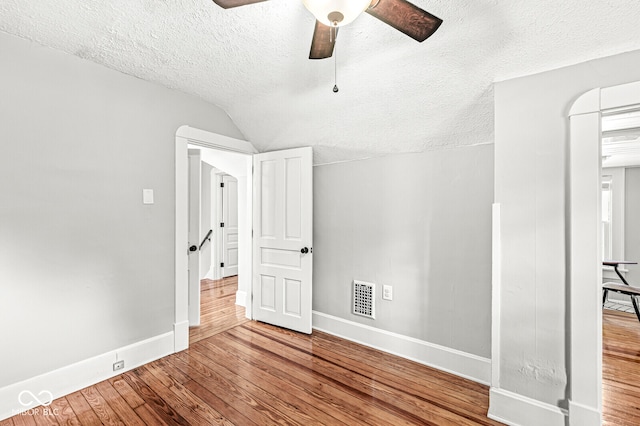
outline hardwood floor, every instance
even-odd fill
[[[306,425],[495,425],[499,424],[487,418],[488,387],[419,364],[316,331],[309,336],[246,320],[243,309],[235,306],[236,279],[216,281],[205,281],[202,286],[202,326],[190,330],[190,348],[120,375],[54,401],[48,409],[52,415],[20,415],[1,422],[0,426],[47,425],[271,425],[277,424]]]
[[[56,400],[49,407],[0,421],[0,426],[49,425],[269,425],[277,424],[324,425],[393,425],[408,424],[443,425],[498,425],[486,417],[488,406],[488,387],[317,331],[309,336],[246,320],[243,308],[235,306],[236,278],[216,281],[205,280],[202,285],[202,326],[190,330],[190,350],[169,356]],[[603,417],[605,425],[640,425],[640,325],[634,315],[606,310],[603,317]]]
[[[640,425],[640,323],[634,314],[605,310],[603,318],[603,425],[624,425],[635,426]]]
[[[57,400],[51,408],[58,407],[61,414],[49,420],[70,424],[181,424],[270,425],[274,424],[311,425],[359,424],[382,425],[418,424],[437,425],[489,425],[498,424],[485,417],[488,401],[488,389],[484,386],[315,331],[313,336],[302,335],[255,322],[248,322],[193,344],[189,350],[170,356]],[[24,420],[36,420],[27,416],[14,417],[15,426]]]
[[[245,317],[245,308],[235,304],[238,287],[238,277],[234,276],[215,281],[207,279],[201,280],[201,326],[190,328],[190,344],[192,344],[226,330],[230,328],[248,321]]]

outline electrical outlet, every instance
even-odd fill
[[[118,371],[124,369],[124,360],[120,360],[122,361],[118,361],[113,364],[113,371]]]
[[[385,300],[393,300],[393,290],[392,286],[388,285],[383,285],[383,293],[382,298]]]

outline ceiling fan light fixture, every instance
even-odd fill
[[[321,23],[328,26],[343,26],[352,22],[371,4],[371,0],[302,0],[305,6],[316,18]]]

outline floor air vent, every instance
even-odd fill
[[[353,314],[359,315],[375,319],[375,284],[354,280],[353,283]]]

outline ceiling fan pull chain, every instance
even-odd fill
[[[336,93],[339,91],[337,84],[337,46],[334,46],[334,83],[333,92]]]

